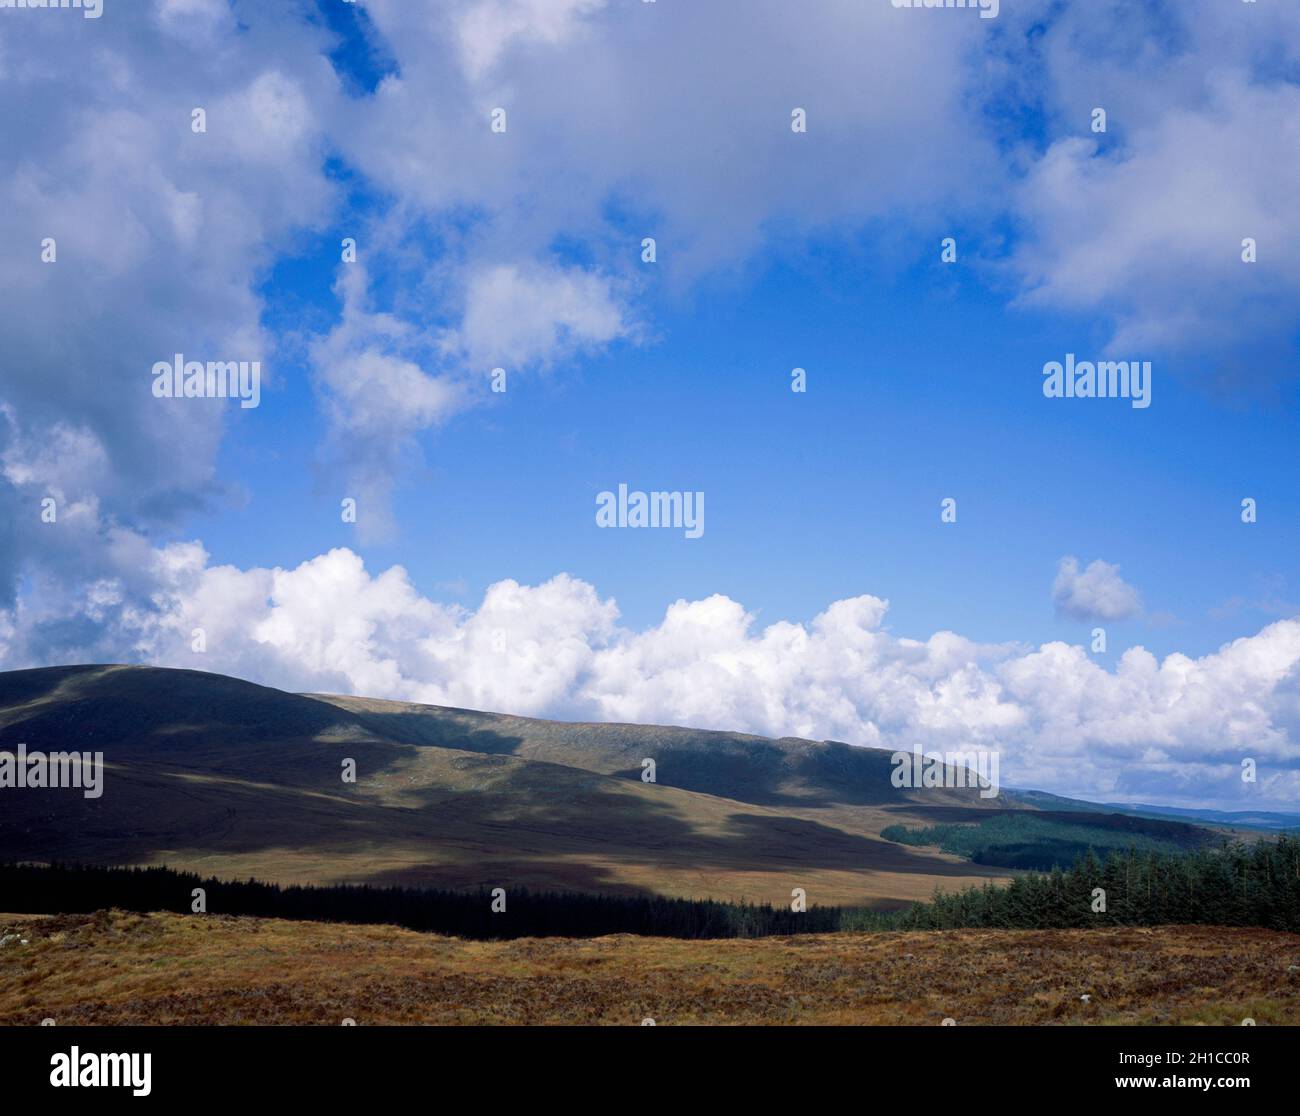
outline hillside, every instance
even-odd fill
[[[804,887],[810,902],[895,905],[1005,872],[931,849],[881,840],[882,828],[970,821],[1017,804],[964,789],[900,790],[890,784],[889,752],[837,744],[655,726],[573,724],[369,699],[292,694],[204,672],[120,666],[81,666],[0,673],[0,750],[103,750],[107,769],[103,798],[85,801],[77,791],[32,789],[7,794],[0,835],[7,858],[174,866],[225,878],[254,876],[280,882],[372,882],[456,887],[505,886],[740,899],[788,904],[792,887]],[[658,782],[641,782],[642,760],[655,760]],[[357,783],[340,780],[342,760],[356,761]]]

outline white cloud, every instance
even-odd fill
[[[462,352],[469,363],[483,366],[499,362],[512,368],[547,363],[566,353],[600,346],[629,335],[632,329],[608,279],[573,268],[502,264],[478,269],[467,278],[466,306],[460,327],[446,335],[443,345],[450,350]]]
[[[1300,237],[1291,200],[1300,184],[1300,94],[1291,78],[1300,53],[1300,13],[1292,6],[1174,11],[1176,34],[1126,5],[1008,5],[993,37],[979,19],[907,20],[887,5],[838,0],[803,9],[775,0],[736,4],[610,5],[604,0],[456,0],[432,9],[400,0],[370,0],[363,12],[376,44],[394,66],[373,93],[343,96],[327,30],[295,9],[246,5],[236,21],[226,0],[156,0],[121,8],[87,35],[69,34],[76,21],[30,20],[0,48],[6,103],[0,170],[0,236],[19,249],[0,257],[8,372],[1,390],[21,437],[59,422],[97,438],[106,456],[94,493],[108,515],[150,525],[170,521],[224,493],[215,465],[229,409],[174,407],[165,420],[134,388],[152,361],[180,350],[268,359],[280,340],[262,332],[260,286],[278,253],[340,214],[347,197],[326,172],[327,157],[341,162],[368,196],[369,272],[391,295],[318,338],[325,359],[346,343],[352,372],[320,367],[331,431],[372,429],[392,414],[395,391],[413,401],[391,447],[378,438],[357,438],[345,469],[368,477],[378,507],[423,433],[475,394],[465,386],[492,364],[543,366],[641,334],[639,237],[658,237],[657,287],[672,296],[698,278],[803,247],[808,236],[889,226],[924,244],[938,227],[981,230],[1010,215],[1023,233],[1010,264],[1028,302],[1113,316],[1118,349],[1218,340],[1256,377],[1279,365],[1269,346],[1294,333],[1300,259],[1283,248]],[[980,106],[1001,98],[1020,108],[1041,95],[1048,141],[1041,151],[989,123]],[[1097,150],[1085,125],[1096,99],[1111,112],[1107,148]],[[61,264],[41,265],[34,246],[44,234],[59,238]],[[208,133],[194,136],[187,115],[197,101],[208,110]],[[1260,264],[1239,263],[1241,237],[1259,239]],[[492,134],[487,112],[508,107],[509,132]],[[789,132],[793,106],[809,111],[808,135]],[[1015,76],[1033,68],[1043,88],[1026,91]],[[413,351],[430,337],[442,344],[432,356]],[[367,313],[381,343],[364,345]],[[580,246],[579,265],[559,245]],[[274,399],[275,366],[263,369]]]
[[[1277,322],[1284,300],[1293,306],[1300,293],[1300,264],[1285,247],[1300,235],[1300,220],[1285,202],[1300,182],[1300,89],[1289,85],[1258,87],[1236,74],[1218,80],[1211,103],[1199,111],[1169,109],[1151,121],[1135,122],[1125,148],[1119,154],[1100,154],[1092,139],[1068,138],[1055,142],[1030,174],[1019,195],[1020,211],[1034,232],[1017,251],[1017,262],[1028,285],[1026,303],[1080,309],[1107,308],[1118,320],[1112,350],[1139,353],[1211,340],[1220,343]],[[1242,263],[1242,240],[1248,237],[1257,241],[1260,264]]]
[[[1300,237],[1300,218],[1288,200],[1300,189],[1300,90],[1293,77],[1300,58],[1300,9],[1295,5],[1134,5],[1111,3],[1005,6],[1008,83],[998,97],[1033,95],[1043,107],[1047,139],[1012,192],[1011,212],[1024,232],[1011,256],[1026,305],[1106,315],[1111,325],[1110,350],[1117,355],[1169,350],[1231,362],[1241,378],[1277,380],[1278,352],[1290,350],[1300,292],[1300,261],[1286,248]],[[1258,240],[1259,263],[1242,263],[1242,239]],[[1108,115],[1105,135],[1091,132],[1092,112],[1099,107]],[[1015,84],[1034,74],[1034,90]]]
[[[289,570],[211,566],[198,543],[151,550],[126,534],[116,541],[119,573],[73,591],[48,584],[14,611],[0,616],[0,667],[55,661],[103,661],[124,658],[225,672],[293,690],[341,692],[543,716],[687,725],[891,747],[998,748],[1005,782],[1104,800],[1118,798],[1293,807],[1300,801],[1300,618],[1279,621],[1196,660],[1176,653],[1160,660],[1141,647],[1129,648],[1109,672],[1078,647],[1056,642],[1036,647],[980,644],[945,631],[920,640],[897,637],[883,628],[888,602],[868,595],[834,602],[810,622],[779,621],[760,628],[741,604],[723,596],[673,603],[658,624],[636,632],[619,625],[617,605],[586,583],[562,574],[534,587],[507,580],[491,586],[476,610],[436,603],[420,594],[400,566],[372,576],[354,552],[336,549]],[[1254,758],[1261,776],[1254,786],[1240,781],[1241,759]],[[189,649],[194,627],[207,632],[206,654]]]
[[[392,534],[391,492],[401,472],[422,459],[419,435],[485,398],[492,369],[501,365],[509,376],[547,368],[560,360],[637,334],[616,281],[581,269],[529,263],[489,265],[454,271],[449,286],[462,292],[462,306],[451,312],[457,324],[439,329],[406,301],[405,313],[384,312],[373,307],[370,265],[359,261],[341,264],[335,290],[343,305],[339,323],[308,347],[330,429],[329,459],[342,467],[349,493],[364,499],[365,515],[357,520],[363,539],[385,538]],[[384,239],[402,232],[380,222],[367,240],[366,259],[403,252]],[[425,276],[416,276],[414,284],[422,288]],[[441,294],[448,281],[434,286]]]
[[[228,0],[156,0],[157,23],[168,34],[195,44],[209,45],[235,29],[235,15]]]
[[[478,0],[465,6],[457,18],[457,28],[464,66],[470,76],[479,77],[494,65],[506,48],[515,41],[553,45],[566,41],[578,31],[583,17],[605,7],[606,0]]]
[[[373,278],[383,279],[385,326],[438,337],[440,373],[465,388],[460,404],[476,400],[475,385],[496,365],[511,374],[554,365],[644,333],[636,306],[649,272],[639,261],[642,235],[660,240],[655,279],[680,290],[688,278],[746,262],[761,245],[848,223],[855,227],[899,211],[923,222],[981,213],[980,197],[997,178],[994,146],[964,120],[962,53],[978,41],[976,28],[951,20],[918,37],[889,10],[842,4],[797,14],[775,0],[757,0],[744,15],[705,4],[658,11],[608,7],[604,0],[460,0],[433,11],[395,0],[371,0],[365,15],[394,66],[372,93],[336,103],[329,130],[342,156],[387,200],[364,237],[363,256]],[[401,464],[381,439],[352,444],[350,469],[370,472],[376,489],[390,489]],[[340,410],[354,405],[328,386],[335,377],[326,370],[326,405],[335,429],[353,425]],[[804,138],[790,132],[790,111],[797,104],[811,113],[812,133]],[[488,113],[500,106],[509,112],[506,132],[492,133]],[[400,428],[412,438],[431,423],[408,423]],[[578,246],[580,264],[556,245]],[[624,227],[631,212],[639,215],[637,229]],[[411,459],[415,443],[398,438]]]
[[[1118,566],[1096,559],[1081,571],[1077,558],[1066,556],[1060,560],[1052,589],[1053,600],[1059,614],[1075,619],[1118,621],[1131,618],[1141,611],[1141,600],[1139,592],[1120,577]]]
[[[1255,352],[1294,333],[1300,259],[1284,248],[1300,237],[1292,199],[1300,185],[1299,11],[1294,4],[1140,10],[1121,4],[1008,4],[994,37],[980,20],[903,18],[887,5],[838,0],[802,9],[776,0],[740,4],[610,5],[604,0],[456,0],[432,9],[400,0],[371,0],[363,10],[376,43],[395,65],[373,94],[343,97],[327,31],[295,8],[246,4],[236,20],[226,0],[159,0],[122,6],[88,33],[73,20],[27,20],[0,44],[0,73],[8,106],[0,149],[0,236],[16,249],[0,258],[7,357],[3,394],[24,437],[59,421],[95,436],[107,457],[95,493],[108,513],[138,522],[170,519],[222,493],[214,465],[228,414],[219,408],[175,408],[165,421],[133,389],[152,360],[179,350],[214,350],[255,360],[281,340],[262,334],[259,286],[277,253],[338,214],[345,199],[324,168],[333,156],[387,207],[392,256],[418,254],[413,238],[443,247],[402,274],[413,289],[381,312],[438,338],[466,363],[546,363],[634,336],[639,236],[658,236],[665,291],[829,232],[858,232],[884,220],[924,243],[937,226],[983,228],[1010,215],[1025,234],[1010,260],[1027,300],[1045,306],[1111,314],[1116,348],[1219,341],[1258,377],[1279,364]],[[389,354],[367,368],[370,383],[404,381],[421,397],[404,437],[414,439],[447,410],[414,376],[464,372]],[[999,99],[1046,113],[1042,151],[991,125],[980,107]],[[1111,114],[1106,148],[1096,148],[1085,123],[1098,100]],[[61,264],[41,265],[33,248],[43,234],[58,237]],[[392,454],[371,438],[374,477],[393,473]],[[499,104],[511,110],[509,132],[491,134],[486,113]],[[208,110],[208,133],[191,134],[188,113],[197,101]],[[1239,263],[1241,237],[1259,239],[1260,264]],[[557,243],[581,244],[583,263],[558,262]],[[789,132],[790,109],[808,109],[808,135]],[[386,409],[352,399],[363,427]],[[393,261],[375,241],[372,276]],[[1031,69],[1042,88],[1016,84]]]
[[[930,222],[985,213],[1002,175],[969,93],[968,55],[983,38],[977,21],[931,20],[923,33],[887,6],[841,1],[796,9],[778,0],[751,0],[747,4],[619,5],[573,0],[467,0],[447,5],[442,19],[402,0],[371,0],[366,9],[395,66],[373,97],[353,105],[338,138],[350,161],[416,212],[473,220],[478,259],[529,255],[540,261],[559,237],[579,238],[600,264],[628,266],[641,234],[661,237],[661,270],[683,276],[746,262],[758,247],[845,222],[856,228],[886,215]],[[611,209],[638,214],[648,230],[632,239],[610,216]],[[809,113],[808,135],[792,135],[789,114],[797,106]],[[506,134],[489,131],[489,112],[500,106],[510,115]]]
[[[343,303],[340,323],[310,346],[310,354],[330,424],[330,454],[343,467],[349,496],[360,501],[357,525],[364,539],[382,538],[391,531],[390,491],[400,465],[420,456],[416,436],[468,404],[470,392],[464,378],[429,370],[435,360],[433,341],[412,324],[396,316],[371,309],[368,303],[368,275],[363,263],[344,264],[335,288]]]
[[[333,76],[314,56],[326,41],[320,29],[286,26],[267,16],[240,30],[226,5],[170,0],[166,3],[119,5],[102,21],[26,20],[7,26],[0,61],[6,105],[0,148],[0,238],[13,249],[0,254],[0,330],[5,336],[5,367],[0,389],[6,419],[0,424],[0,519],[26,529],[0,530],[0,601],[8,599],[20,571],[79,566],[86,578],[101,564],[102,533],[128,521],[143,530],[165,530],[196,509],[229,497],[228,481],[217,471],[217,455],[227,423],[265,420],[278,371],[271,359],[277,340],[263,331],[257,284],[294,233],[322,221],[335,202],[335,189],[323,174],[323,123],[336,90]],[[263,360],[263,408],[255,413],[218,405],[172,406],[149,393],[151,365],[181,352],[195,359]],[[33,529],[40,499],[55,487],[68,507],[86,509],[85,531]],[[192,133],[189,113],[196,104],[208,108],[208,133]],[[40,259],[45,236],[57,242],[57,263]]]

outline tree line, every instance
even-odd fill
[[[1203,924],[1300,931],[1300,838],[1285,835],[1251,844],[1234,843],[1182,854],[1135,850],[1113,851],[1102,860],[1090,849],[1069,868],[1029,873],[1002,884],[991,884],[942,895],[897,913],[888,929],[939,929],[972,928],[1045,929],[1124,925]],[[844,927],[881,928],[879,918],[868,911],[865,917],[849,915],[842,919]]]
[[[15,913],[87,913],[106,908],[191,913],[200,888],[207,913],[303,920],[393,924],[411,929],[477,939],[501,939],[534,936],[590,937],[618,933],[685,938],[746,938],[853,930],[881,931],[974,928],[1043,929],[1188,923],[1261,927],[1300,933],[1300,838],[1283,835],[1275,841],[1230,844],[1183,855],[1130,849],[1098,858],[1091,849],[1068,869],[1026,873],[1005,883],[966,888],[894,912],[810,904],[805,912],[763,904],[506,889],[504,897],[489,890],[457,891],[357,885],[284,887],[255,880],[224,881],[162,867],[142,868],[0,864],[0,910]]]
[[[766,905],[657,897],[533,891],[508,887],[501,896],[488,889],[461,891],[361,885],[284,886],[258,881],[224,881],[161,867],[141,868],[0,864],[0,911],[19,913],[88,913],[102,909],[193,913],[197,888],[206,914],[255,916],[296,920],[391,924],[416,930],[477,939],[502,939],[537,936],[589,937],[620,933],[683,938],[756,937],[837,930],[842,909],[815,905],[802,912]]]

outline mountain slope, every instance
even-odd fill
[[[891,752],[830,741],[816,742],[795,738],[772,739],[743,733],[636,724],[561,722],[401,702],[330,695],[308,695],[341,710],[378,737],[423,746],[446,747],[564,765],[640,781],[645,759],[655,760],[657,782],[763,806],[815,808],[895,804],[907,802],[994,809],[1001,805],[965,788],[937,788],[921,794],[891,786]]]
[[[792,888],[803,887],[811,902],[904,902],[1002,873],[927,849],[905,848],[878,837],[884,825],[973,819],[1005,805],[970,790],[899,790],[890,785],[888,753],[842,745],[652,726],[576,725],[394,702],[287,693],[211,673],[124,666],[83,666],[0,673],[0,749],[103,751],[106,765],[104,796],[86,801],[77,790],[0,790],[0,846],[6,859],[169,864],[215,875],[256,876],[281,882],[396,882],[450,886],[522,886],[739,898],[789,903]],[[658,782],[641,782],[642,759],[655,759]],[[341,780],[343,760],[356,761],[357,782]]]

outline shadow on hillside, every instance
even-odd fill
[[[76,748],[80,739],[100,747],[111,744],[134,745],[137,751],[166,748],[180,752],[195,743],[251,744],[313,736],[351,726],[361,736],[363,729],[355,716],[324,702],[201,671],[137,667],[87,666],[0,673],[0,710],[8,722],[0,729],[0,746],[23,740],[30,749],[48,747]]]
[[[0,845],[8,859],[71,860],[100,864],[144,862],[175,855],[265,857],[267,878],[279,878],[305,859],[338,863],[337,878],[378,880],[426,876],[447,886],[479,886],[489,865],[499,874],[509,866],[531,888],[549,880],[573,889],[614,886],[609,868],[595,862],[614,862],[652,878],[656,870],[775,873],[821,870],[868,870],[948,877],[988,874],[985,868],[934,859],[906,847],[800,818],[734,812],[693,818],[679,815],[684,800],[660,801],[651,790],[626,788],[604,777],[554,765],[535,763],[508,767],[488,787],[449,794],[442,788],[414,788],[406,794],[420,806],[385,804],[335,785],[328,795],[310,787],[259,786],[210,776],[126,767],[107,771],[104,797],[86,801],[77,791],[30,790],[14,797],[0,821]]]
[[[983,808],[976,810],[962,805],[930,805],[913,802],[904,802],[883,807],[885,813],[900,815],[900,824],[915,824],[917,819],[934,824],[972,824],[997,817],[1025,812],[1011,808]]]
[[[501,856],[472,865],[413,864],[409,866],[373,872],[348,882],[378,887],[398,887],[457,890],[491,889],[496,887],[525,888],[530,892],[548,891],[614,895],[631,897],[656,895],[656,890],[631,884],[604,866],[564,861],[543,862]]]
[[[534,739],[488,727],[494,715],[429,707],[387,712],[355,711],[352,715],[375,734],[396,742],[552,761],[562,753],[588,752],[588,759],[609,759],[610,776],[641,781],[643,758],[655,759],[659,783],[767,807],[812,809],[846,805],[883,805],[905,800],[908,792],[892,786],[890,753],[831,741],[819,743],[790,739],[775,741],[741,734],[654,726],[533,723]],[[976,791],[937,791],[958,800]]]
[[[468,711],[432,709],[428,712],[396,712],[348,711],[349,715],[378,736],[399,743],[417,746],[448,748],[494,755],[518,755],[524,742],[522,736],[473,725],[475,721],[486,716]]]
[[[987,875],[987,869],[939,860],[902,846],[803,819],[728,811],[640,783],[640,765],[608,776],[545,760],[546,756],[609,742],[605,754],[655,757],[660,784],[773,808],[893,803],[901,794],[890,785],[888,754],[850,747],[635,726],[550,726],[533,738],[491,728],[487,716],[464,711],[357,713],[326,702],[204,672],[85,666],[0,674],[0,749],[102,750],[107,768],[103,797],[87,801],[77,790],[27,790],[6,794],[0,821],[0,848],[7,859],[137,863],[173,856],[235,856],[265,864],[268,878],[310,861],[338,862],[338,878],[376,878],[420,872],[478,887],[485,866],[515,865],[531,879],[567,879],[571,888],[624,887],[600,861],[615,862],[651,879],[658,868],[706,873],[868,870],[936,876]],[[529,762],[487,769],[482,785],[406,785],[404,765],[428,747],[452,748],[491,757],[527,757]],[[355,759],[364,785],[348,785],[339,778],[342,759]],[[402,797],[379,802],[375,783]],[[909,802],[897,808],[918,816],[926,809]]]

